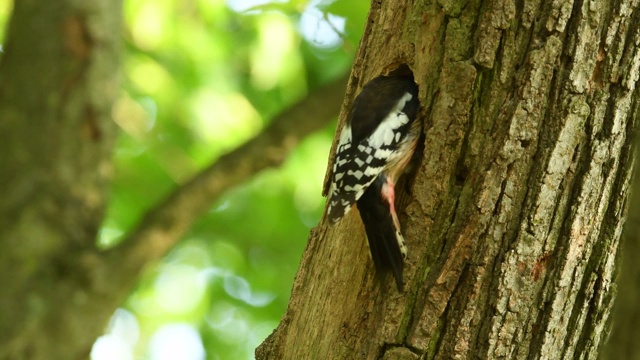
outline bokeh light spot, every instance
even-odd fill
[[[258,45],[252,53],[251,60],[251,68],[252,82],[255,87],[264,91],[270,90],[278,84],[280,80],[297,67],[300,68],[299,59],[292,54],[295,43],[295,33],[290,21],[284,15],[277,13],[264,14],[259,23],[259,36]]]
[[[213,146],[225,150],[233,147],[246,140],[257,133],[262,128],[262,121],[260,116],[247,99],[241,94],[237,93],[221,94],[209,89],[201,89],[193,98],[191,107],[193,115],[193,128],[200,137]]]
[[[155,332],[150,342],[149,351],[151,360],[201,360],[205,359],[205,352],[201,337],[197,330],[187,324],[171,324],[163,326]]]
[[[92,360],[134,360],[134,348],[138,340],[140,332],[138,321],[134,315],[128,311],[123,309],[117,309],[111,319],[109,323],[107,332],[102,336],[97,339],[92,348],[90,356]]]
[[[301,16],[299,25],[302,36],[309,42],[317,47],[326,49],[335,48],[342,44],[342,36],[345,30],[346,18],[322,11],[319,7],[321,1],[311,1]]]
[[[198,281],[198,269],[192,266],[183,264],[173,264],[163,267],[155,283],[155,289],[157,296],[157,300],[161,307],[168,312],[183,313],[191,311],[198,305],[202,298],[205,288],[203,281]]]

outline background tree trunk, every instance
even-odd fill
[[[614,278],[622,227],[625,219],[633,159],[631,137],[638,114],[637,80],[640,63],[640,14],[636,1],[445,1],[406,1],[373,1],[343,107],[342,122],[358,89],[372,78],[406,65],[413,71],[420,90],[425,138],[420,165],[410,177],[402,222],[409,249],[405,294],[397,294],[390,279],[378,287],[361,223],[355,210],[334,228],[322,222],[312,233],[294,285],[290,306],[279,327],[256,351],[259,359],[331,359],[506,358],[558,359],[595,358],[604,341],[615,292]]]
[[[115,125],[111,119],[111,108],[119,89],[117,72],[119,59],[120,2],[107,0],[89,1],[50,1],[16,1],[0,68],[0,187],[3,199],[0,203],[0,277],[4,292],[0,299],[0,359],[73,359],[88,358],[92,343],[102,331],[114,308],[108,276],[96,280],[93,270],[97,252],[96,237],[106,205],[111,168],[111,153],[116,133]]]

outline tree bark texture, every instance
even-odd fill
[[[425,142],[415,171],[407,177],[407,193],[399,208],[409,254],[405,271],[406,293],[397,293],[390,278],[381,285],[376,281],[360,219],[354,210],[335,228],[322,221],[312,232],[294,284],[290,305],[278,328],[256,351],[258,359],[504,359],[595,359],[606,338],[615,290],[616,263],[629,192],[633,156],[631,135],[638,115],[638,78],[640,63],[640,14],[637,1],[521,1],[499,0],[440,1],[404,0],[373,2],[343,106],[342,123],[357,90],[374,77],[408,66],[420,87]]]
[[[48,1],[16,0],[0,65],[0,181],[0,280],[3,294],[0,298],[0,359],[87,359],[92,343],[102,331],[114,308],[110,297],[107,309],[103,311],[105,295],[111,290],[107,276],[101,279],[99,287],[90,270],[96,257],[96,235],[103,217],[111,172],[111,153],[116,133],[115,125],[111,120],[111,106],[119,91],[117,71],[119,60],[120,1],[101,0],[93,1]]]

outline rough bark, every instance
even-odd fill
[[[144,268],[156,262],[178,242],[191,225],[224,191],[250,178],[263,169],[280,165],[301,139],[324,126],[337,113],[347,80],[343,78],[310,92],[308,96],[272,120],[268,128],[244,145],[220,158],[190,180],[175,189],[165,200],[149,211],[137,228],[119,246],[102,252],[96,246],[96,237],[108,198],[108,184],[112,170],[111,153],[116,131],[111,115],[112,104],[119,91],[117,77],[121,22],[120,1],[99,0],[93,1],[58,0],[49,2],[22,0],[16,2],[0,64],[0,229],[0,281],[3,292],[0,298],[0,359],[86,359],[96,338],[101,335],[109,318],[128,295]]]
[[[374,77],[405,66],[412,70],[420,89],[425,140],[419,167],[409,177],[402,221],[409,251],[405,294],[396,293],[389,278],[381,287],[375,280],[362,226],[355,210],[335,228],[322,222],[313,230],[296,278],[289,307],[277,330],[256,350],[258,359],[418,359],[483,358],[551,359],[596,358],[606,336],[615,289],[614,283],[618,251],[627,205],[633,157],[630,138],[638,115],[638,73],[640,65],[640,14],[637,1],[436,1],[373,1],[341,116],[342,121],[357,89]]]

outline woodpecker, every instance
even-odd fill
[[[378,273],[382,275],[391,272],[395,279],[398,290],[403,292],[403,283],[402,274],[407,251],[395,208],[395,184],[412,157],[421,133],[421,122],[416,120],[419,109],[418,89],[412,77],[398,76],[379,76],[366,84],[356,98],[344,126],[341,131],[333,165],[329,193],[327,216],[331,224],[336,224],[356,203],[365,228],[372,259]]]

